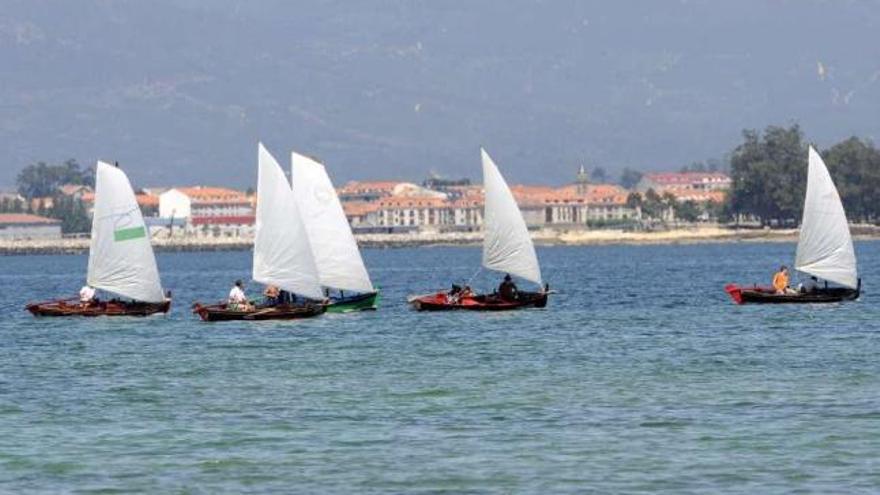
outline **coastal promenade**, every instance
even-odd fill
[[[533,239],[537,245],[596,245],[619,244],[673,244],[754,241],[796,241],[797,229],[735,229],[716,226],[700,226],[648,232],[636,232],[617,230],[542,229],[532,232]],[[452,233],[422,232],[418,233],[383,234],[357,234],[356,238],[360,246],[368,248],[387,248],[450,245],[479,245],[482,241],[482,232]],[[10,240],[0,241],[0,255],[53,254],[72,254],[88,252],[89,239],[84,237],[55,240]],[[181,237],[166,238],[154,237],[152,242],[157,251],[204,251],[247,250],[252,248],[252,239],[244,238]],[[852,226],[853,233],[859,238],[880,238],[880,228],[869,226]]]

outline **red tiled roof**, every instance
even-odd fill
[[[347,216],[358,216],[365,215],[369,213],[377,211],[380,207],[377,203],[357,202],[347,202],[342,204],[344,212]]]
[[[249,204],[250,202],[246,194],[240,191],[224,188],[215,187],[195,186],[197,187],[176,188],[176,190],[188,196],[194,203],[205,204]]]
[[[388,194],[391,194],[396,186],[402,182],[400,181],[350,181],[343,186],[338,190],[339,194],[359,194],[367,192],[380,192]]]
[[[138,205],[143,206],[158,207],[160,202],[159,196],[145,193],[138,193],[135,195]],[[93,192],[82,193],[81,201],[88,204],[94,203],[95,195]]]
[[[57,224],[61,221],[54,219],[35,215],[27,214],[14,213],[12,214],[0,214],[0,224],[11,225],[53,224]]]
[[[203,216],[201,217],[195,217],[191,218],[192,225],[253,225],[255,222],[255,216]]]
[[[726,182],[731,180],[729,176],[721,172],[687,172],[683,173],[653,173],[645,174],[644,178],[658,184],[667,185],[687,184],[707,182]]]
[[[80,193],[84,193],[91,192],[92,188],[88,186],[84,185],[66,184],[59,187],[58,189],[61,194],[68,196],[74,195]]]
[[[143,206],[158,207],[160,203],[160,200],[158,196],[149,194],[145,194],[136,194],[136,200],[139,206]]]
[[[447,203],[445,199],[432,197],[409,197],[402,196],[398,197],[390,197],[382,199],[378,201],[381,208],[393,208],[406,207],[410,208],[429,207],[441,207],[446,206]]]

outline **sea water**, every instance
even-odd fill
[[[380,310],[290,322],[202,323],[190,311],[191,302],[222,300],[236,278],[249,279],[250,252],[159,253],[163,284],[175,294],[170,315],[140,319],[36,319],[23,310],[25,302],[75,294],[85,279],[86,256],[2,257],[0,265],[0,492],[87,492],[220,493],[224,492],[377,493],[789,492],[794,491],[869,493],[880,491],[880,318],[874,286],[880,286],[880,242],[859,242],[856,247],[866,291],[859,302],[818,306],[734,306],[722,289],[726,282],[768,283],[774,270],[794,256],[793,243],[538,248],[544,277],[556,291],[546,309],[503,313],[417,313],[406,307],[405,296],[468,281],[476,288],[492,288],[501,276],[475,272],[481,259],[478,247],[364,250],[365,261],[382,294]],[[255,296],[261,289],[251,282],[248,289]]]

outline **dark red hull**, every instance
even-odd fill
[[[821,288],[808,293],[777,294],[773,288],[755,286],[746,288],[733,284],[728,284],[724,289],[736,304],[810,304],[833,303],[857,299],[860,295],[860,289],[838,288]]]
[[[534,293],[520,292],[517,300],[511,301],[504,300],[496,295],[477,295],[458,298],[452,298],[445,292],[413,297],[408,301],[417,311],[444,311],[457,310],[480,311],[503,311],[527,308],[542,308],[546,306],[549,292],[538,292]]]
[[[252,321],[275,320],[292,320],[318,316],[326,312],[326,305],[320,304],[309,304],[293,306],[283,305],[270,308],[259,308],[249,311],[245,311],[229,309],[227,304],[203,305],[196,303],[193,307],[193,313],[198,314],[201,319],[208,322],[223,321]]]
[[[165,314],[170,310],[171,300],[167,300],[161,303],[113,301],[91,303],[86,305],[68,300],[59,300],[41,303],[28,304],[25,308],[35,316],[48,317],[65,317],[132,316],[143,317],[161,313]]]

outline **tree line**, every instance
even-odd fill
[[[679,220],[693,221],[705,214],[723,221],[733,221],[742,219],[755,220],[766,226],[796,226],[801,219],[806,186],[808,142],[798,124],[787,127],[770,125],[762,131],[743,130],[743,141],[728,154],[729,166],[724,166],[718,159],[699,162],[680,168],[679,172],[704,172],[725,171],[731,175],[732,185],[723,204],[700,205],[691,201],[677,203],[671,195],[661,195],[653,191],[631,193],[628,202],[630,207],[639,206],[647,218],[662,218],[663,212],[672,209]],[[838,189],[849,220],[853,222],[872,223],[880,222],[880,150],[871,141],[855,137],[850,137],[825,149],[814,146],[823,158]],[[642,171],[624,167],[617,183],[631,190],[642,179]]]
[[[762,133],[755,130],[743,131],[743,142],[735,148],[731,156],[731,176],[733,183],[727,197],[726,212],[729,216],[754,218],[764,225],[796,225],[801,218],[806,187],[808,144],[798,124],[789,127],[769,126]],[[855,222],[876,222],[880,216],[880,152],[872,142],[854,136],[825,149],[816,148],[823,158],[838,189],[849,220]]]
[[[18,194],[25,200],[8,198],[0,199],[0,213],[29,213],[56,219],[61,221],[62,233],[84,233],[89,231],[91,222],[83,202],[77,198],[62,194],[59,187],[70,184],[94,187],[95,179],[95,171],[92,167],[82,168],[76,160],[69,159],[59,164],[50,164],[41,161],[27,166],[19,172],[16,181]],[[50,201],[34,200],[38,198],[50,198]]]

